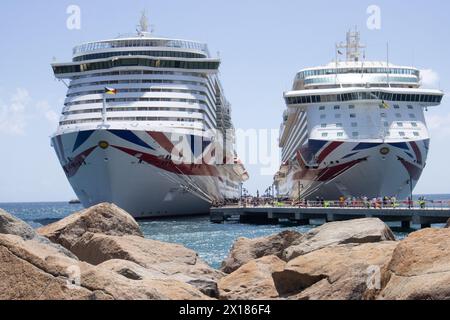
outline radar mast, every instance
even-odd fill
[[[147,16],[145,11],[146,10],[142,11],[142,15],[141,16],[140,21],[137,32],[138,30],[139,35],[142,35],[149,32],[149,24]]]
[[[357,29],[356,26],[354,31],[349,30],[347,33],[346,43],[341,43],[337,45],[337,49],[345,49],[346,51],[346,60],[349,61],[353,61],[357,62],[361,60],[361,53],[360,49],[362,49],[366,48],[365,46],[360,44],[360,33]]]

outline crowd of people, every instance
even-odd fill
[[[365,208],[382,209],[382,208],[419,207],[425,209],[427,205],[427,201],[424,197],[420,197],[417,201],[412,201],[409,197],[407,200],[401,201],[394,197],[387,197],[389,196],[375,198],[361,197],[341,197],[337,200],[330,201],[325,199],[322,197],[316,197],[315,200],[295,200],[266,197],[253,197],[249,196],[241,199],[235,199],[218,202],[213,202],[212,207],[237,206],[248,207],[271,206],[276,206],[280,207],[284,206],[305,207],[342,208]]]

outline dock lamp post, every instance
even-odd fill
[[[410,196],[409,209],[412,209],[414,207],[413,194],[413,183],[411,175],[409,175],[409,179],[407,183],[408,185],[409,183],[410,189]]]
[[[301,202],[301,198],[302,192],[303,187],[304,187],[302,183],[301,185],[301,180],[299,180],[298,184],[299,194],[299,198],[298,196],[299,203]]]
[[[243,192],[243,184],[241,181],[240,186],[240,205],[242,204]]]

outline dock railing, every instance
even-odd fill
[[[246,208],[277,207],[282,208],[334,208],[357,209],[392,209],[399,210],[397,209],[412,210],[418,209],[425,210],[450,210],[450,200],[442,201],[407,201],[376,201],[372,200],[366,201],[361,200],[349,201],[315,201],[301,201],[303,202],[293,201],[289,202],[283,201],[278,201],[273,201],[257,202],[246,202],[242,201],[236,204],[228,204],[223,207]]]

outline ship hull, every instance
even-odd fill
[[[233,165],[210,165],[198,160],[193,164],[187,164],[171,160],[171,153],[175,147],[169,133],[125,130],[93,130],[59,135],[52,138],[52,143],[71,186],[82,203],[86,207],[105,202],[113,203],[126,210],[136,218],[155,218],[207,214],[213,201],[239,198],[239,176],[233,172]],[[201,136],[185,135],[185,141],[204,141]],[[200,154],[204,151],[205,143],[201,143],[202,147]]]
[[[400,199],[407,199],[420,178],[425,165],[428,152],[429,140],[395,143],[370,143],[330,141],[312,141],[296,153],[298,162],[295,166],[290,167],[284,178],[277,181],[280,195],[295,199],[301,198],[310,200],[314,200],[318,197],[328,200],[337,200],[341,197],[366,197],[371,198],[388,196]],[[314,158],[320,160],[320,164],[313,166],[306,165],[305,155],[313,154]]]

